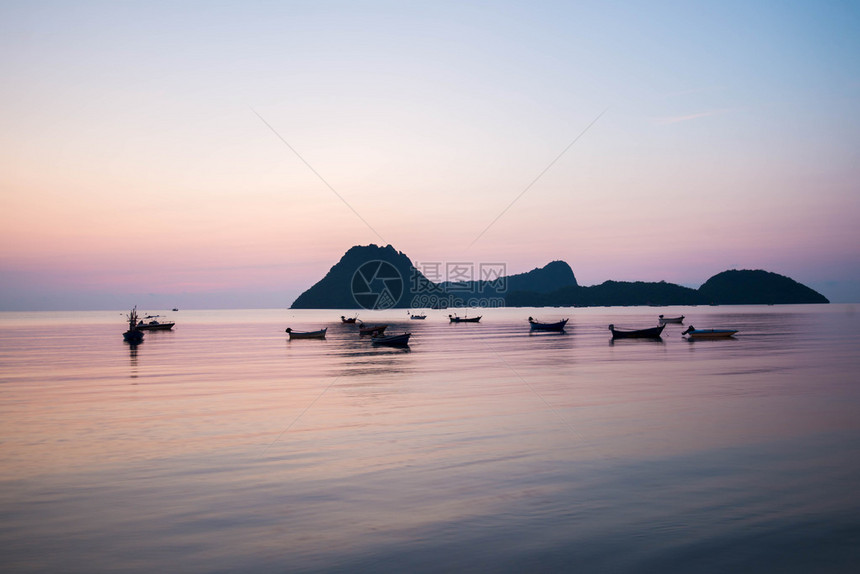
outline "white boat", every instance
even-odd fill
[[[661,324],[672,323],[679,324],[683,323],[685,317],[682,315],[678,317],[665,317],[661,314],[659,317],[659,321]]]
[[[708,339],[729,338],[734,336],[739,330],[727,329],[695,329],[691,324],[681,335],[686,335],[691,339]]]
[[[148,315],[138,322],[137,329],[145,331],[167,330],[171,330],[176,323],[172,321],[158,321],[159,315]]]

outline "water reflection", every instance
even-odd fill
[[[138,378],[138,344],[128,344],[129,350],[130,368],[131,366],[130,374],[130,378],[134,379]]]
[[[371,376],[387,374],[407,374],[413,371],[410,367],[411,362],[406,360],[413,351],[410,347],[400,348],[388,347],[384,348],[369,346],[364,349],[347,349],[337,352],[336,356],[340,359],[335,367],[329,372],[338,372],[343,376]]]
[[[588,571],[816,571],[822,564],[846,572],[857,562],[860,462],[858,321],[844,312],[777,313],[706,307],[683,311],[698,323],[738,327],[743,334],[729,344],[688,345],[671,325],[660,340],[605,340],[607,323],[645,324],[653,310],[577,310],[577,324],[560,336],[530,334],[521,310],[488,311],[479,328],[452,328],[440,314],[408,326],[414,337],[408,350],[374,347],[349,326],[330,325],[328,340],[284,342],[283,317],[256,312],[211,313],[172,336],[149,339],[145,357],[130,345],[128,359],[118,351],[115,325],[82,330],[77,322],[11,329],[0,322],[0,420],[5,464],[0,465],[0,564],[36,564],[41,571],[219,571],[458,571],[563,571],[576,563]],[[299,314],[308,324],[326,323],[330,311]],[[72,523],[83,524],[72,544],[63,544]],[[153,383],[131,387],[128,375]]]
[[[661,337],[659,338],[622,338],[618,339],[612,338],[609,339],[609,346],[620,345],[652,344],[661,345],[665,345],[665,340]]]

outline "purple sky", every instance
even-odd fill
[[[515,274],[560,258],[570,263],[581,285],[616,280],[669,281],[694,287],[726,268],[764,269],[790,276],[837,302],[860,302],[860,34],[860,9],[856,3],[629,3],[441,2],[423,6],[386,2],[354,3],[32,2],[0,4],[0,299],[0,310],[153,308],[286,307],[355,244],[392,244],[416,261],[503,262]]]

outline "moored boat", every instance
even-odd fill
[[[387,327],[387,324],[381,324],[383,325],[360,326],[359,331],[360,336],[365,336],[369,335],[373,336],[378,335],[382,335]]]
[[[145,319],[139,321],[137,328],[144,331],[171,330],[176,323],[172,321],[166,321],[162,322],[158,320],[159,315],[149,315],[143,318]]]
[[[373,337],[372,340],[373,345],[379,345],[403,347],[407,346],[411,333],[403,333],[405,334],[393,335],[381,335]]]
[[[465,316],[467,317],[460,317],[456,315],[449,315],[449,319],[451,323],[462,323],[460,322],[478,323],[482,316],[471,317]]]
[[[136,305],[127,316],[129,329],[123,333],[123,340],[133,346],[142,342],[144,337],[144,332],[140,330],[138,326],[139,320],[136,310]]]
[[[289,334],[289,339],[325,339],[327,328],[315,331],[295,331],[288,327],[285,332]]]
[[[683,323],[685,317],[682,315],[678,317],[666,317],[662,314],[658,317],[660,324],[668,323],[672,323],[679,324]]]
[[[687,335],[691,339],[706,339],[729,338],[734,336],[739,330],[727,329],[695,329],[691,324],[686,330],[682,332],[682,335]]]
[[[608,326],[613,338],[651,338],[653,339],[660,338],[665,325],[643,329],[638,329],[616,328],[612,323]]]
[[[348,318],[342,315],[341,318],[342,323],[349,324],[355,324],[357,319],[357,316]]]
[[[536,321],[531,316],[528,319],[531,331],[546,331],[559,332],[563,331],[569,319],[564,319],[560,321],[552,323],[544,323]]]
[[[410,315],[410,319],[413,320],[422,320],[426,319],[426,314],[412,314],[410,311],[406,312]]]

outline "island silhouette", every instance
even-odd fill
[[[554,261],[525,273],[510,275],[497,274],[499,267],[476,265],[463,269],[464,280],[434,282],[415,266],[410,258],[390,245],[383,247],[371,244],[351,247],[323,278],[300,295],[290,307],[294,309],[363,309],[488,307],[593,306],[774,304],[810,304],[829,303],[828,299],[814,290],[783,275],[762,270],[727,270],[712,276],[697,289],[666,282],[646,282],[606,281],[598,285],[580,286],[569,264],[563,261]]]

